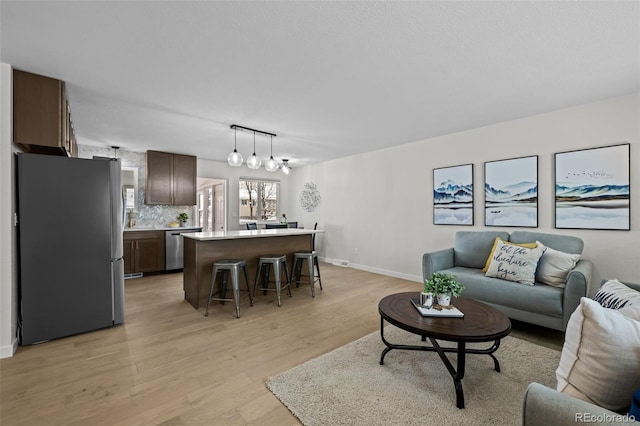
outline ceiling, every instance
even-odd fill
[[[530,1],[332,2],[230,2],[176,1],[172,2],[2,1],[0,5],[1,32],[0,60],[17,68],[67,81],[77,139],[82,144],[112,146],[138,151],[153,149],[194,155],[206,159],[224,161],[233,147],[232,123],[277,134],[272,142],[275,159],[289,158],[294,167],[393,146],[639,91],[640,71],[640,3],[636,1],[581,2],[571,1],[534,2]],[[238,132],[238,150],[247,158],[253,150],[253,133]],[[256,152],[265,160],[269,155],[269,138],[256,136]]]

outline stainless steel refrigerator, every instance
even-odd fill
[[[120,161],[113,159],[82,159],[57,156],[17,153],[19,261],[19,327],[22,345],[31,344],[120,324],[124,321],[124,275],[122,237],[122,198]]]

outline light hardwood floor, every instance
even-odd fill
[[[152,276],[126,281],[126,320],[124,325],[26,347],[20,347],[14,357],[0,360],[0,425],[7,425],[295,425],[300,423],[265,387],[266,379],[379,329],[378,301],[387,294],[403,291],[418,291],[421,286],[417,283],[342,267],[321,263],[324,291],[317,290],[315,299],[311,298],[308,285],[293,289],[293,298],[283,297],[282,307],[277,307],[274,292],[256,294],[256,304],[251,307],[247,298],[242,299],[240,320],[235,318],[233,304],[212,303],[208,317],[203,316],[204,309],[196,310],[184,300],[181,273]],[[513,335],[559,349],[562,343],[562,334],[545,329],[514,323]]]

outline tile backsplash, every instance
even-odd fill
[[[165,227],[171,222],[177,221],[176,217],[180,213],[186,212],[189,216],[188,226],[194,225],[194,206],[149,205],[144,204],[146,185],[146,156],[144,152],[137,152],[118,149],[116,154],[112,148],[84,145],[78,145],[78,156],[82,158],[92,158],[93,156],[114,157],[120,158],[122,167],[133,167],[138,169],[138,180],[137,209],[138,215],[136,219],[136,228]]]

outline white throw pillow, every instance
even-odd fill
[[[487,276],[521,283],[529,285],[534,285],[536,266],[545,249],[544,245],[534,248],[528,248],[510,244],[506,244],[502,241],[498,241],[488,268],[485,274]]]
[[[560,362],[556,372],[557,382],[557,390],[608,409],[616,411],[624,409],[629,406],[634,391],[640,387],[640,321],[636,320],[640,314],[638,306],[630,306],[620,311],[602,307],[597,301],[582,297],[580,304],[568,321]]]
[[[547,247],[539,261],[536,273],[536,281],[542,283],[561,288],[565,288],[566,279],[569,272],[574,268],[582,256],[579,254],[571,254],[559,251],[549,247]],[[538,246],[546,247],[541,242],[537,241]]]
[[[614,309],[619,309],[628,305],[640,305],[640,292],[629,287],[620,282],[615,278],[604,283],[596,293],[593,299],[599,303],[604,307]]]

